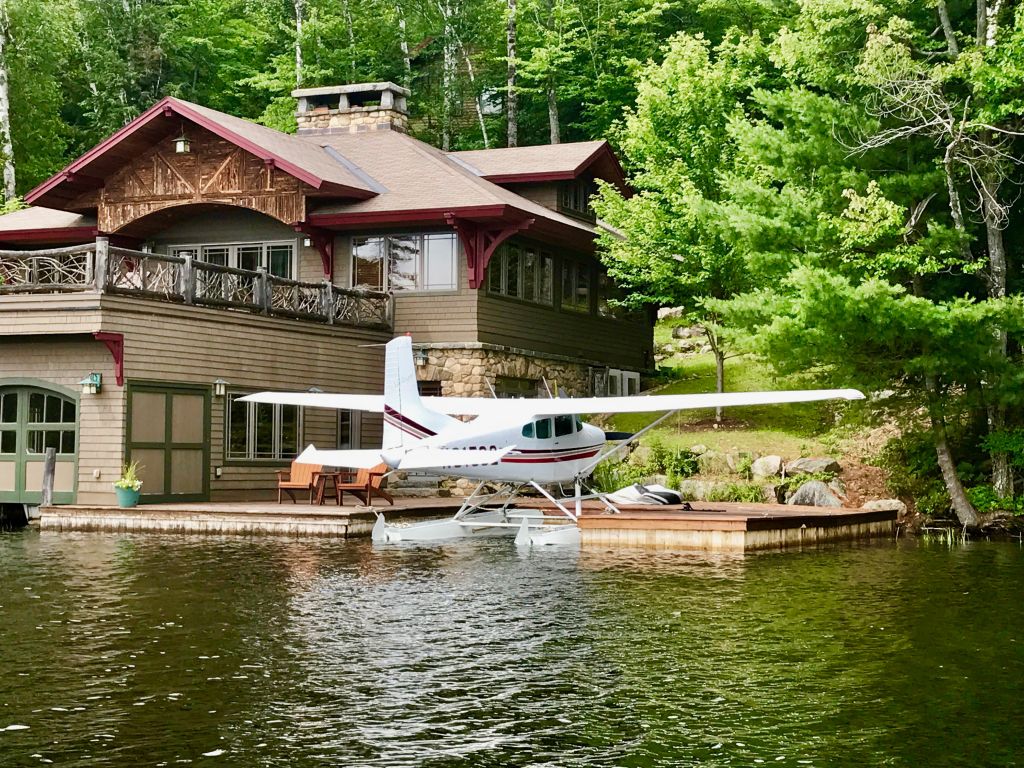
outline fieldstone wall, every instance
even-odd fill
[[[346,109],[332,109],[321,107],[308,112],[297,113],[297,121],[300,132],[328,132],[332,130],[339,132],[362,132],[378,130],[395,130],[408,133],[408,116],[395,109],[377,106],[370,107],[350,107]]]
[[[552,390],[570,396],[589,396],[591,392],[591,367],[586,363],[534,356],[512,351],[482,348],[425,347],[426,364],[417,367],[418,380],[440,381],[442,396],[491,396],[489,381],[492,385],[497,377],[506,377],[538,380],[546,379]]]

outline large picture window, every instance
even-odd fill
[[[424,233],[352,238],[352,287],[384,291],[414,291],[455,290],[458,284],[457,257],[458,253],[456,237],[454,233]]]
[[[301,413],[298,406],[263,403],[240,402],[241,393],[229,394],[226,431],[228,448],[226,457],[231,460],[270,460],[281,461],[293,459],[299,453],[301,429]]]
[[[547,305],[552,304],[553,268],[553,259],[550,253],[540,251],[536,247],[512,242],[503,244],[492,257],[488,267],[488,294],[501,295]]]
[[[270,274],[280,278],[292,279],[295,273],[295,243],[290,241],[278,242],[182,245],[170,247],[170,254],[228,267],[253,271],[263,268]]]

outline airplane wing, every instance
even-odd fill
[[[384,395],[343,394],[298,392],[272,392],[268,391],[255,393],[237,399],[244,402],[267,403],[344,410],[352,410],[374,412],[384,412]]]
[[[507,399],[463,397],[423,397],[423,404],[432,410],[451,415],[492,416],[511,420],[522,419],[522,423],[538,417],[567,414],[633,413],[792,403],[837,399],[853,400],[865,398],[862,392],[854,389],[827,389],[754,392],[736,392],[697,394],[538,399],[516,398]],[[374,412],[384,412],[384,397],[378,395],[280,392],[261,392],[238,398],[243,401]]]
[[[515,447],[509,446],[498,449],[454,449],[439,447],[415,446],[389,459],[395,469],[437,469],[491,465],[497,463]],[[378,449],[323,450],[310,445],[294,460],[298,463],[366,469],[370,469],[384,462],[384,452]]]
[[[696,409],[793,403],[838,399],[851,400],[864,399],[864,394],[855,389],[831,389],[827,390],[804,390],[667,395],[637,395],[633,396],[537,399],[517,398],[511,399],[443,397],[439,398],[424,398],[424,402],[436,410],[451,414],[473,415],[506,423],[521,419],[521,424],[539,417],[569,414],[637,413]]]

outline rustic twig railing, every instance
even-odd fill
[[[0,293],[68,292],[94,289],[95,243],[77,246],[35,251],[18,251],[0,250]]]
[[[385,293],[338,288],[329,282],[302,282],[270,275],[264,270],[245,270],[177,256],[170,256],[109,246],[105,239],[93,244],[42,251],[0,251],[0,293],[96,291],[204,306],[211,306],[326,323],[391,327],[392,299]]]

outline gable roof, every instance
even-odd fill
[[[65,211],[41,207],[30,207],[0,216],[0,242],[9,243],[31,242],[36,243],[78,243],[90,240],[96,236],[97,223],[95,218]]]
[[[28,193],[26,201],[33,204],[61,207],[83,192],[95,187],[101,178],[137,154],[143,146],[147,148],[178,129],[181,120],[187,120],[236,145],[323,193],[356,198],[370,197],[376,193],[364,176],[304,139],[173,97],[166,97],[123,128],[71,163],[63,170]]]
[[[595,141],[453,152],[448,154],[459,162],[465,164],[478,175],[496,183],[521,183],[566,180],[575,179],[588,170],[594,171],[595,175],[619,186],[625,186],[625,177],[619,162],[607,141]]]
[[[311,212],[310,220],[328,225],[356,225],[362,223],[393,223],[436,220],[443,221],[445,212],[498,219],[534,218],[538,222],[565,232],[592,237],[595,231],[592,224],[556,212],[483,178],[447,153],[400,132],[386,130],[361,133],[331,134],[308,137],[359,163],[384,189],[378,196],[360,201],[328,203]]]

